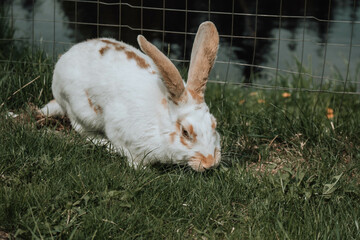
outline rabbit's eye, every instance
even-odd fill
[[[186,139],[190,140],[191,138],[189,132],[184,128],[182,128],[182,134]]]

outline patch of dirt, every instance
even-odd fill
[[[5,240],[14,239],[13,236],[12,237],[9,233],[3,232],[5,231],[0,230],[0,240]]]
[[[306,161],[303,157],[301,152],[306,144],[306,141],[301,141],[301,134],[298,134],[293,137],[292,141],[299,142],[300,148],[294,147],[282,142],[283,143],[276,142],[276,137],[269,142],[267,148],[272,149],[268,153],[266,159],[262,159],[261,153],[259,153],[257,162],[248,163],[246,167],[248,171],[251,170],[256,172],[263,173],[277,174],[277,173],[285,168],[295,170],[300,166],[306,166]]]
[[[57,131],[68,131],[72,129],[71,124],[69,118],[65,116],[46,116],[41,113],[38,107],[31,103],[29,103],[27,109],[22,111],[19,113],[12,113],[8,115],[20,123],[28,123],[38,128],[38,129],[46,127],[49,127]]]

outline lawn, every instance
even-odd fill
[[[71,129],[52,124],[40,124],[31,113],[31,104],[41,106],[52,98],[50,89],[53,60],[40,51],[14,47],[10,43],[6,51],[0,51],[1,59],[10,59],[16,62],[1,61],[0,74],[0,140],[0,233],[16,239],[237,239],[360,239],[360,100],[359,96],[329,93],[316,93],[300,91],[265,90],[210,83],[205,97],[212,113],[216,116],[221,137],[223,161],[217,169],[201,173],[194,172],[189,167],[156,165],[137,171],[128,166],[125,159],[87,141]],[[291,83],[297,87],[311,88],[312,79],[308,76],[279,76],[279,86],[289,87]],[[19,120],[6,118],[7,111],[14,111],[27,117]],[[329,89],[336,90],[336,87],[324,85]]]

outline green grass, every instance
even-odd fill
[[[135,238],[148,239],[360,239],[360,150],[360,100],[358,96],[322,93],[291,92],[291,97],[284,98],[281,91],[263,91],[246,88],[209,84],[206,96],[208,104],[218,121],[218,130],[222,136],[223,162],[219,168],[203,173],[197,173],[185,167],[157,165],[137,171],[128,166],[123,158],[87,141],[73,131],[55,132],[51,127],[36,129],[33,119],[26,122],[5,119],[7,110],[29,111],[28,103],[42,105],[52,98],[50,89],[53,64],[44,53],[17,49],[13,46],[12,51],[2,54],[21,63],[1,62],[0,79],[0,104],[4,103],[0,110],[0,229],[20,239],[131,239]],[[282,86],[291,83],[295,86],[309,87],[313,79],[290,76],[281,78]],[[327,119],[327,108],[334,108],[334,119]],[[39,78],[26,87],[21,87],[39,76]]]

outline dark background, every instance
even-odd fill
[[[177,64],[187,66],[195,33],[200,23],[207,20],[213,21],[218,29],[221,39],[218,62],[211,76],[216,80],[230,79],[230,81],[249,82],[253,73],[258,74],[265,81],[274,74],[276,68],[297,72],[296,60],[314,71],[314,75],[321,75],[323,67],[327,75],[335,67],[346,73],[348,56],[351,50],[353,64],[349,67],[352,71],[356,66],[360,53],[360,27],[358,22],[359,8],[352,0],[236,0],[232,1],[216,0],[206,1],[193,1],[133,0],[115,1],[105,0],[99,1],[33,0],[4,0],[5,5],[9,6],[9,13],[17,30],[16,36],[21,39],[26,39],[36,44],[40,43],[52,54],[64,51],[73,43],[96,37],[112,37],[136,46],[136,35],[143,34],[167,54]],[[351,35],[353,40],[350,50]],[[281,41],[277,41],[280,35]],[[325,51],[327,51],[324,63]],[[233,64],[228,65],[230,60]]]

